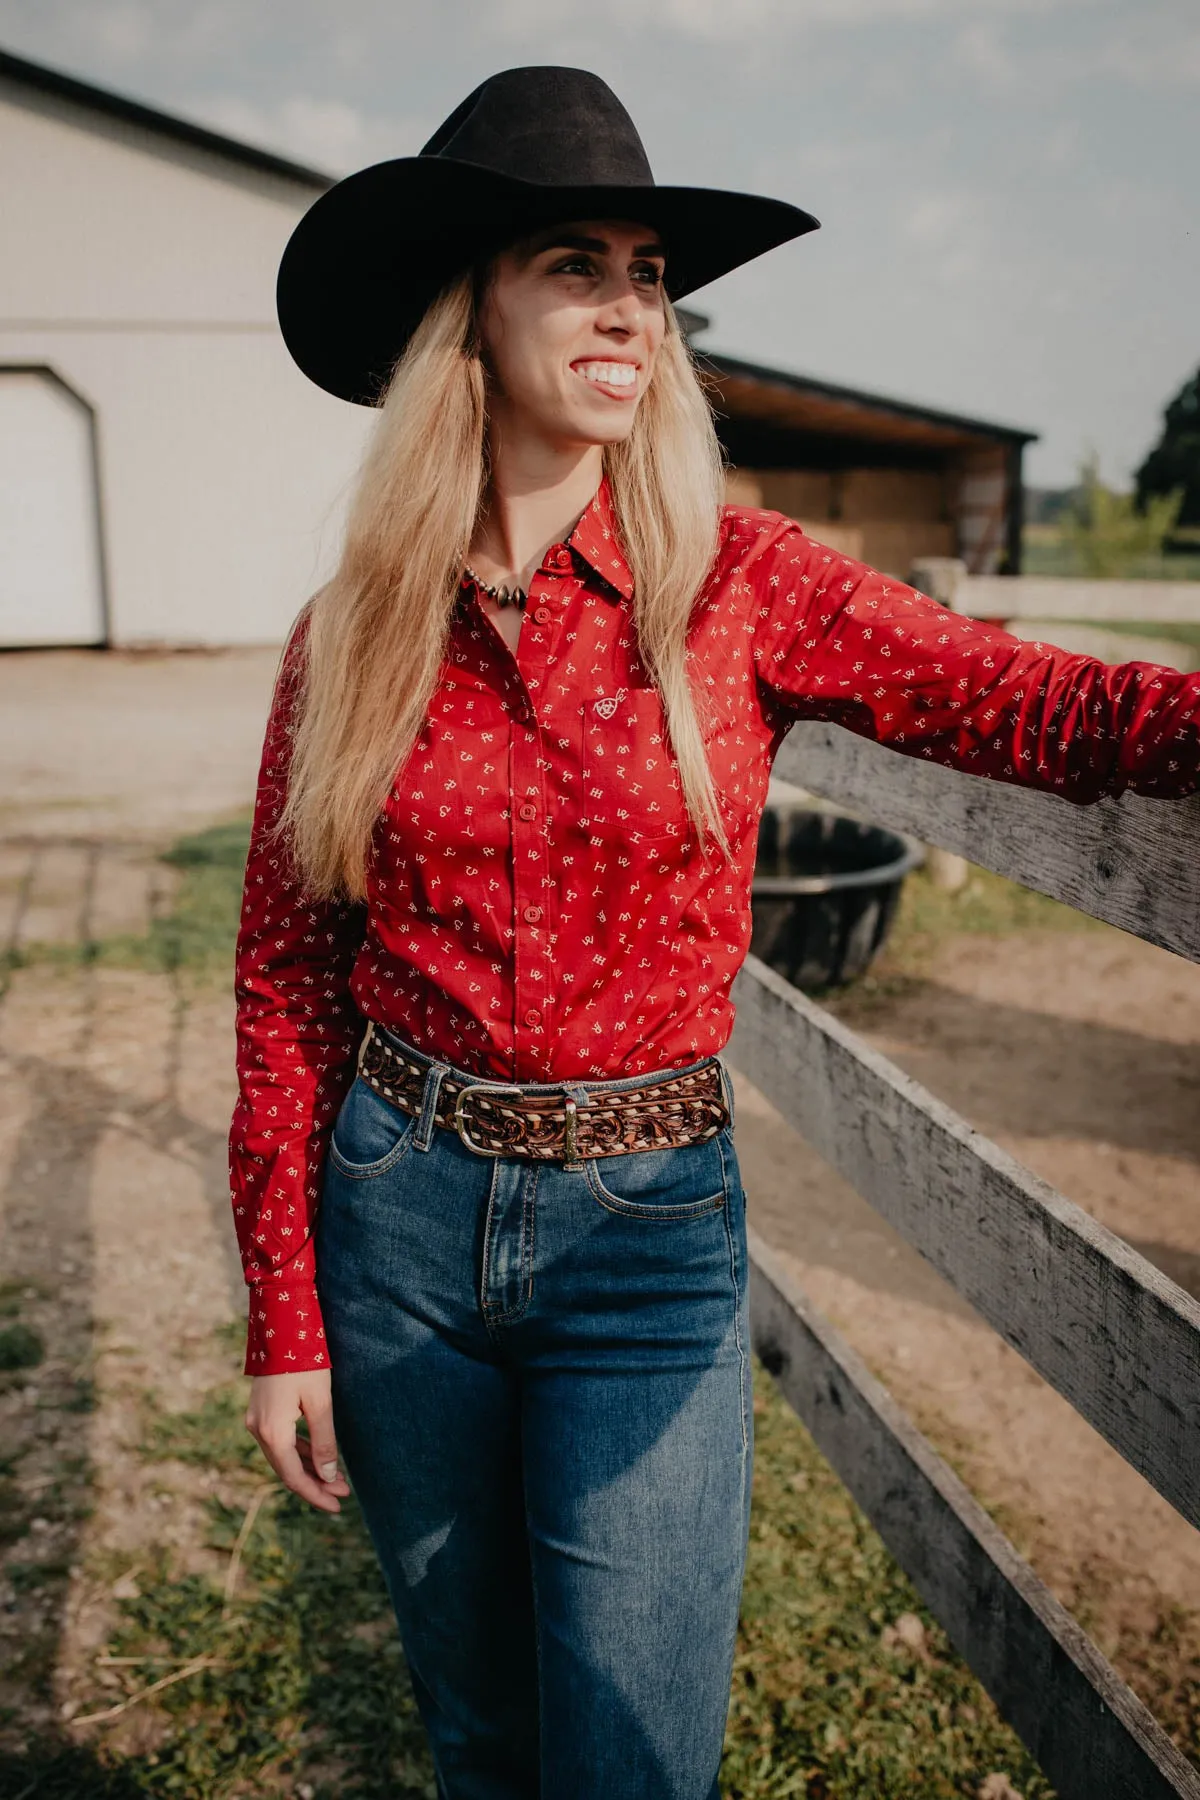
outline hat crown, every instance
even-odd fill
[[[653,176],[642,142],[630,116],[607,84],[592,72],[568,67],[530,66],[501,71],[481,84],[460,104],[421,150],[420,155],[468,163],[507,177],[546,186],[654,186]]]

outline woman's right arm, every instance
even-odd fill
[[[359,905],[310,900],[304,893],[275,834],[287,787],[294,711],[303,654],[303,619],[285,653],[271,708],[260,769],[236,955],[236,1013],[238,1096],[230,1133],[230,1175],[235,1226],[250,1298],[245,1372],[255,1377],[247,1423],[285,1483],[327,1510],[336,1510],[336,1494],[349,1491],[340,1479],[318,1483],[308,1468],[336,1459],[329,1413],[328,1353],[316,1290],[312,1238],[325,1155],[334,1119],[354,1076],[363,1023],[349,992],[349,979],[365,928],[365,909]],[[307,1418],[312,1450],[295,1436],[297,1415]]]

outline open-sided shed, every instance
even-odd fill
[[[774,508],[798,520],[814,536],[903,579],[921,556],[962,557],[970,574],[1020,573],[1023,449],[1037,434],[879,396],[701,349],[701,361],[711,381],[721,438],[732,466],[729,490],[741,502]]]
[[[0,265],[0,646],[71,644],[201,644],[277,642],[332,563],[346,494],[371,419],[299,379],[282,343],[274,313],[274,274],[288,233],[332,177],[40,65],[0,51],[0,224],[10,253]],[[974,573],[1015,566],[1019,548],[1020,453],[1027,436],[710,354],[705,357],[738,494],[793,515],[824,539],[904,576],[916,555],[963,554]]]

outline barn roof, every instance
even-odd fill
[[[765,427],[893,444],[898,448],[937,450],[967,449],[983,440],[1019,446],[1036,440],[1038,434],[1014,426],[987,421],[835,384],[821,379],[755,364],[695,346],[699,362],[717,386],[720,409],[743,420],[753,420]]]
[[[331,187],[334,177],[300,163],[259,148],[31,60],[0,50],[0,77],[21,86],[64,99],[101,115],[134,124],[169,140],[199,148],[247,167],[321,190]]]
[[[1036,433],[860,391],[810,377],[737,359],[698,348],[700,361],[717,387],[719,410],[756,432],[758,454],[768,456],[770,439],[786,435],[792,456],[799,437],[843,439],[848,455],[860,444],[888,445],[893,459],[921,458],[988,440],[1018,446],[1035,440]],[[71,102],[105,116],[136,125],[169,140],[198,148],[245,166],[322,191],[334,183],[333,176],[31,60],[0,50],[0,78]],[[690,334],[708,326],[706,317],[683,310],[683,323]]]

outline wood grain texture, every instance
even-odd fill
[[[751,1232],[751,1320],[755,1347],[791,1404],[954,1644],[1065,1800],[1200,1800],[1200,1778],[1143,1705],[845,1342],[811,1306],[771,1250]]]
[[[1125,1243],[971,1127],[963,1119],[753,955],[748,957],[733,986],[738,1019],[727,1052],[793,1127],[950,1282],[973,1307],[1193,1524],[1200,1524],[1200,1305]]]
[[[916,836],[1195,961],[1200,961],[1200,794],[1175,802],[1128,794],[1083,808],[1051,795],[953,771],[921,758],[900,754],[836,726],[808,721],[794,725],[777,754],[773,774],[885,824]]]

